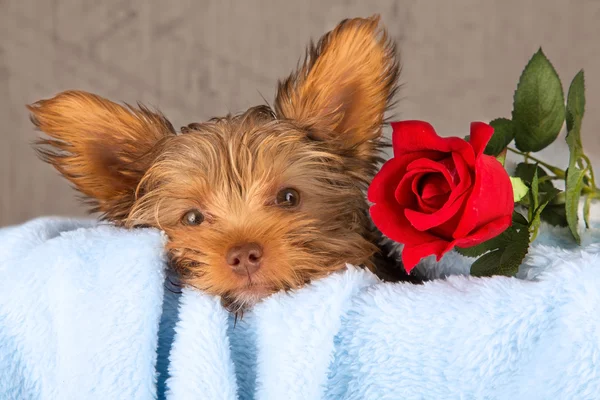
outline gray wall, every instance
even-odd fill
[[[161,108],[176,126],[242,109],[261,102],[261,94],[271,100],[277,79],[286,75],[295,65],[309,39],[316,38],[344,18],[381,13],[384,21],[401,46],[404,66],[402,98],[397,110],[401,119],[427,119],[446,135],[465,135],[470,121],[510,115],[512,95],[522,68],[541,44],[566,82],[583,66],[587,72],[588,110],[584,128],[584,141],[589,153],[600,162],[600,140],[596,128],[600,123],[600,0],[387,0],[375,1],[329,0],[287,1],[265,0],[248,1],[66,0],[0,0],[0,226],[42,215],[84,215],[72,190],[51,168],[36,159],[28,144],[35,136],[23,105],[70,88],[86,89],[119,101],[141,101]]]

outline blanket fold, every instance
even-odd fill
[[[108,226],[97,226],[92,222],[44,218],[0,231],[0,277],[4,284],[0,294],[0,399],[136,399],[153,398],[155,390],[156,339],[163,295],[164,263],[162,252],[164,241],[161,234],[155,231],[127,231]]]
[[[0,399],[424,399],[599,399],[600,395],[600,236],[598,228],[585,232],[582,247],[573,247],[565,231],[544,225],[516,279],[499,277],[481,279],[464,276],[471,260],[450,252],[439,264],[427,259],[419,266],[432,277],[447,277],[420,285],[382,283],[368,271],[351,266],[296,291],[274,294],[236,322],[220,305],[219,299],[187,288],[178,294],[165,289],[166,267],[163,247],[165,238],[159,232],[149,229],[129,231],[89,221],[45,218],[0,230],[0,277],[5,286],[0,293]]]

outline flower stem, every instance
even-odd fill
[[[587,164],[587,168],[590,174],[590,178],[591,188],[595,190],[596,192],[597,188],[595,182],[594,173],[593,171],[591,162],[589,158],[584,154],[582,154],[581,157],[585,160]]]
[[[540,182],[551,180],[556,180],[565,179],[566,175],[566,171],[551,165],[537,158],[532,156],[528,153],[522,152],[512,148],[508,147],[507,150],[524,157],[525,161],[531,160],[541,165],[556,175],[554,176],[547,176],[540,178]],[[584,171],[584,173],[589,171],[589,182],[586,182],[582,188],[582,193],[586,195],[591,199],[600,199],[600,189],[596,187],[594,172],[593,172],[590,159],[585,155],[580,156],[584,159],[587,165]]]
[[[566,175],[565,171],[546,163],[543,161],[534,157],[527,153],[521,152],[515,149],[509,147],[508,150],[516,154],[522,155],[523,156],[543,166],[553,173],[559,178],[564,179]]]
[[[552,176],[546,175],[548,176],[544,176],[540,178],[539,179],[539,183],[546,182],[544,181],[557,180],[561,180],[565,179],[558,176]]]

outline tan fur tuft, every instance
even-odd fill
[[[91,211],[104,213],[107,218],[118,221],[126,218],[134,201],[136,188],[142,177],[151,164],[157,150],[157,144],[174,134],[174,129],[162,114],[155,113],[142,106],[138,108],[119,105],[96,95],[80,91],[66,91],[48,100],[41,100],[27,107],[31,112],[31,119],[37,128],[50,136],[36,141],[36,148],[41,158],[52,165],[75,185],[78,190],[85,195],[92,207]]]
[[[393,102],[393,97],[397,89],[397,83],[400,69],[397,61],[395,45],[389,38],[387,32],[379,26],[379,17],[375,16],[367,19],[357,18],[343,21],[334,30],[323,36],[317,44],[309,47],[304,61],[297,71],[279,84],[275,105],[276,112],[281,117],[297,121],[312,131],[313,137],[328,141],[351,154],[356,160],[364,160],[368,164],[374,164],[379,153],[379,142],[385,111]]]

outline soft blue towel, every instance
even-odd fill
[[[455,275],[419,286],[381,283],[370,272],[352,267],[293,292],[276,294],[264,301],[234,326],[232,318],[222,309],[218,299],[186,288],[181,295],[166,291],[162,234],[152,230],[128,231],[91,222],[47,218],[0,230],[0,323],[0,399],[149,399],[161,397],[176,399],[600,399],[600,230],[587,231],[582,248],[572,246],[565,230],[544,226],[517,279],[498,277],[482,279]],[[439,264],[427,259],[420,267],[433,277],[465,274],[471,261],[451,252]]]

